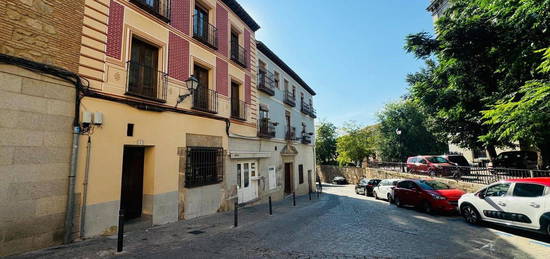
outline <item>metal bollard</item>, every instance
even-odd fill
[[[316,191],[317,195],[317,198],[319,198],[319,190]]]
[[[237,227],[238,225],[238,201],[235,201],[234,206],[235,206],[234,213],[234,227]]]
[[[311,202],[311,191],[310,189],[308,193],[309,199]]]
[[[295,192],[293,192],[293,206],[296,206],[296,199]]]
[[[269,215],[272,215],[272,199],[270,195],[269,198]]]
[[[121,209],[119,211],[119,218],[118,231],[117,248],[117,252],[122,252],[123,250],[123,246],[124,228],[124,211],[125,210]]]

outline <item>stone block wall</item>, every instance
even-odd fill
[[[72,138],[71,132],[74,110],[75,87],[71,84],[48,76],[42,75],[10,65],[0,65],[0,256],[18,253],[62,243],[64,231],[69,166]]]
[[[350,184],[357,184],[361,178],[367,177],[365,169],[366,168],[346,167],[330,166],[326,165],[317,166],[317,172],[322,182],[332,182],[333,178],[337,176],[342,176],[347,179]]]

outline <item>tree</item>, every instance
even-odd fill
[[[321,122],[316,131],[316,136],[315,147],[317,163],[324,165],[331,164],[335,164],[336,154],[336,128],[333,123],[327,122]]]
[[[346,165],[352,163],[357,166],[361,166],[364,159],[369,156],[374,155],[375,151],[375,127],[369,127],[363,128],[352,122],[347,122],[342,129],[345,133],[345,134],[337,138],[337,153],[338,155],[337,160],[340,165]]]
[[[485,124],[493,126],[493,130],[489,133],[481,137],[482,141],[486,138],[507,141],[524,141],[534,146],[540,151],[542,159],[541,158],[543,168],[550,166],[550,83],[550,77],[544,77],[546,79],[529,81],[510,97],[499,101],[488,110],[482,112]],[[550,47],[539,51],[544,53],[544,58],[542,64],[538,67],[538,72],[543,74],[550,75]]]
[[[442,154],[448,151],[448,147],[445,141],[443,141],[430,132],[426,126],[426,117],[422,112],[418,104],[411,100],[402,100],[394,103],[387,104],[378,116],[380,122],[378,147],[382,160],[387,161],[396,161],[403,162],[408,156],[421,155],[428,155],[432,154],[437,155]]]
[[[436,36],[431,36],[424,32],[407,36],[405,49],[427,62],[427,67],[418,73],[409,76],[408,81],[411,86],[411,97],[419,103],[430,120],[430,129],[440,135],[445,134],[452,142],[471,149],[485,145],[491,157],[496,156],[495,146],[511,145],[510,139],[496,137],[492,132],[496,126],[489,124],[484,124],[481,111],[486,110],[500,100],[518,91],[520,86],[531,80],[541,79],[541,75],[535,72],[541,56],[533,51],[547,46],[550,33],[550,0],[456,0],[451,2],[451,8],[436,23]],[[479,136],[486,136],[481,141]],[[433,61],[434,56],[438,61]]]

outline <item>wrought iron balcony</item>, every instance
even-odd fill
[[[151,67],[131,61],[127,61],[128,68],[127,77],[126,94],[156,101],[162,102],[166,102],[168,79],[168,75],[162,71],[158,71],[156,67]]]
[[[211,48],[218,49],[218,41],[217,28],[209,23],[206,19],[193,15],[193,37],[203,43],[211,47]]]
[[[285,135],[285,139],[291,141],[296,140],[295,129],[294,127],[290,128],[287,128],[286,134]]]
[[[194,109],[211,113],[218,113],[218,95],[217,91],[212,90],[204,88],[200,86],[196,90],[192,90],[193,94],[193,98],[192,107]]]
[[[285,91],[284,99],[284,103],[285,103],[290,106],[294,107],[296,106],[295,99],[295,94],[292,92],[288,90]]]
[[[313,119],[317,118],[316,114],[316,110],[312,107],[311,106],[309,115],[313,118],[315,118]]]
[[[258,89],[266,93],[271,96],[275,96],[275,85],[274,74],[270,72],[262,70],[260,70],[258,74]]]
[[[311,136],[310,135],[306,133],[302,133],[301,143],[304,144],[311,144],[312,142],[311,140]]]
[[[316,118],[316,112],[312,105],[304,102],[302,102],[301,105],[301,112],[304,114],[308,115],[313,118]]]
[[[152,14],[162,20],[166,22],[170,22],[171,8],[171,0],[130,0],[130,1],[146,11]]]
[[[247,53],[245,48],[241,46],[236,42],[231,41],[231,49],[230,54],[231,59],[240,65],[246,68],[248,64],[247,63]]]
[[[271,122],[269,118],[263,118],[259,120],[258,135],[258,137],[265,138],[274,138],[276,134],[275,126],[273,122]]]
[[[246,120],[246,116],[247,110],[246,111],[247,106],[245,102],[244,101],[236,100],[231,100],[231,117],[235,119],[242,120]]]

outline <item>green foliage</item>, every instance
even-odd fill
[[[426,126],[427,118],[422,112],[418,104],[410,100],[404,100],[388,104],[384,108],[378,115],[380,123],[379,126],[378,148],[383,161],[405,161],[406,157],[415,155],[442,154],[448,151],[446,142],[441,140],[436,136],[430,132]],[[401,134],[397,134],[398,129]]]
[[[375,136],[376,128],[372,127],[362,128],[352,122],[348,122],[342,129],[345,133],[345,134],[337,138],[337,155],[338,153],[337,161],[342,166],[352,163],[356,165],[361,165],[361,162],[367,157],[375,154]]]
[[[316,131],[316,136],[315,147],[317,163],[322,165],[331,164],[335,164],[336,154],[336,126],[329,122],[321,122]]]

